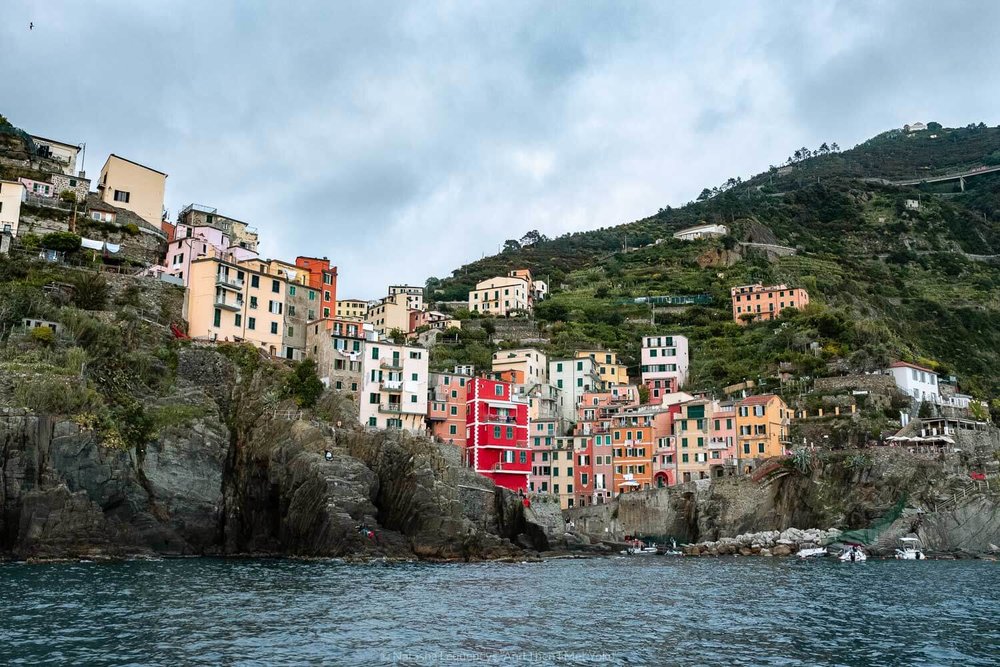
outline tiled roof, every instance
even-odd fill
[[[932,374],[937,375],[937,372],[925,367],[918,365],[902,361],[898,361],[891,364],[889,368],[911,368],[927,372]]]
[[[759,395],[751,396],[739,402],[740,405],[765,405],[777,396],[773,394],[763,394]]]

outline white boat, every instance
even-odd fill
[[[676,540],[671,539],[671,546],[666,548],[666,546],[658,548],[658,553],[662,555],[669,556],[683,556],[683,551],[678,550]]]
[[[922,560],[927,558],[922,550],[922,546],[918,538],[914,537],[903,537],[899,539],[900,546],[895,551],[895,558],[903,560]]]
[[[828,553],[827,549],[822,547],[818,547],[816,548],[806,548],[799,550],[796,554],[798,557],[803,559],[821,557],[826,557]]]
[[[626,555],[655,555],[658,551],[655,544],[648,545],[640,540],[632,540],[628,542],[629,546],[625,549],[620,551],[621,554]]]
[[[853,544],[845,546],[842,552],[838,557],[841,562],[864,562],[868,559],[860,545]]]

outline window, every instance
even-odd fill
[[[290,337],[294,336],[294,329],[292,326],[288,326],[288,334],[286,334]]]
[[[258,301],[256,296],[250,296],[249,308],[253,309],[257,309],[258,307]]]
[[[242,316],[240,313],[236,313],[234,317],[234,322],[235,326],[240,327],[242,323]]]
[[[217,308],[214,311],[213,326],[218,327],[221,325],[221,310]]]
[[[253,317],[248,317],[247,324],[247,328],[250,330],[255,330],[256,323],[256,319]]]
[[[323,280],[324,284],[332,284],[332,276],[328,273],[324,273],[323,276]]]
[[[259,286],[259,277],[258,275],[254,275],[252,276],[251,277],[251,287],[256,288],[260,287]]]
[[[499,384],[498,384],[494,387],[495,391],[495,395],[499,397],[503,397],[503,386]]]
[[[325,318],[329,318],[330,316],[330,308],[326,307],[324,308],[323,309],[323,317]]]
[[[369,398],[369,403],[372,404],[378,404],[380,401],[380,395],[377,393],[370,393]]]
[[[290,285],[289,288],[289,295],[294,296],[296,295],[296,288],[294,285]]]
[[[324,301],[330,301],[331,299],[331,293],[328,291],[324,291],[324,298],[323,296]]]
[[[316,297],[316,293],[312,290],[309,290],[308,294],[308,298],[310,301],[314,301]]]
[[[412,373],[411,376],[411,380],[416,381],[418,381],[418,373]]]
[[[527,452],[526,452],[522,450],[519,454],[519,462],[523,464],[523,463],[527,463]]]
[[[115,190],[114,193],[114,201],[128,203],[130,198],[130,193],[125,191]]]
[[[449,434],[452,435],[456,435],[457,433],[457,426],[453,424],[449,426]]]
[[[276,322],[271,322],[270,330],[271,334],[277,334],[278,332],[278,323]]]

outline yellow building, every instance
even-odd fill
[[[589,358],[595,362],[600,379],[604,390],[613,386],[629,385],[627,367],[618,360],[617,353],[606,350],[578,350],[575,354],[576,359]]]
[[[248,341],[273,356],[289,356],[283,345],[285,336],[284,319],[289,283],[285,275],[280,275],[263,260],[228,261],[225,256],[212,255],[191,261],[189,285],[186,291],[183,314],[188,323],[188,334],[194,338],[222,341]]]
[[[364,300],[345,299],[336,301],[336,314],[338,319],[359,321],[364,321],[367,315],[369,307],[369,302]]]
[[[737,433],[737,450],[736,455],[740,462],[784,455],[788,437],[788,432],[791,416],[791,412],[785,403],[778,395],[764,394],[746,398],[738,402],[736,419]]]
[[[160,228],[163,212],[165,192],[166,174],[111,153],[103,166],[97,187],[103,202],[132,211],[150,223]]]
[[[711,477],[710,443],[711,401],[704,399],[698,399],[681,404],[679,413],[674,416],[672,430],[676,447],[676,478],[678,482],[686,482],[699,479],[705,479]]]
[[[567,509],[574,506],[574,446],[578,439],[572,436],[554,438],[554,445],[550,451],[550,459],[551,471],[549,488],[552,495],[558,496],[561,509]]]
[[[13,181],[0,180],[0,229],[2,248],[2,252],[8,252],[11,239],[17,236],[21,205],[26,196],[26,188],[22,183]]]
[[[396,329],[404,333],[408,333],[410,329],[410,309],[407,305],[406,295],[402,293],[385,297],[376,304],[368,308],[365,321],[373,325],[376,332],[387,334]]]

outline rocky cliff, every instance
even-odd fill
[[[172,394],[153,400],[161,418],[156,437],[139,449],[121,450],[108,447],[99,434],[62,418],[9,409],[0,414],[0,555],[17,558],[122,557],[143,554],[184,555],[272,555],[342,557],[496,558],[520,554],[523,547],[544,551],[560,542],[552,516],[540,520],[515,497],[458,465],[457,453],[430,441],[397,433],[372,433],[351,425],[336,430],[326,421],[276,397],[281,368],[265,363],[244,364],[211,350],[191,348],[180,352],[177,382]]]
[[[627,535],[641,535],[662,539],[673,537],[680,543],[709,543],[745,535],[801,529],[865,530],[863,537],[875,553],[891,553],[898,536],[915,532],[931,551],[987,553],[990,544],[1000,544],[1000,480],[994,478],[982,484],[970,486],[969,470],[987,468],[1000,449],[994,431],[973,436],[958,436],[960,446],[949,454],[923,455],[892,448],[851,453],[816,454],[811,460],[788,461],[759,483],[747,478],[704,480],[679,486],[622,495],[609,504],[574,509],[568,512],[578,531],[593,540],[620,541]]]

